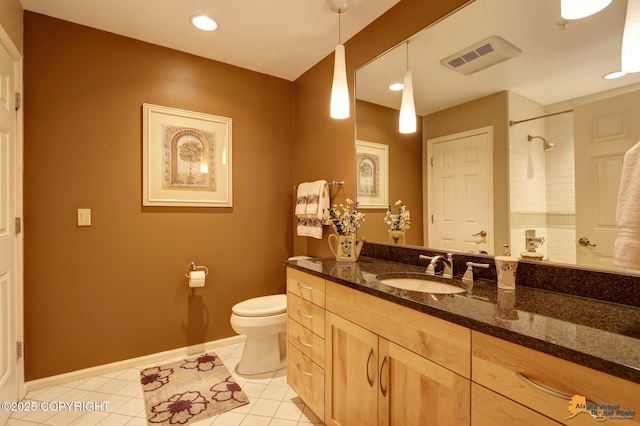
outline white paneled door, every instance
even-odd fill
[[[0,174],[0,402],[17,401],[19,377],[17,353],[16,349],[18,337],[20,308],[18,291],[21,278],[20,268],[16,265],[21,262],[15,224],[19,204],[21,203],[21,194],[15,187],[21,183],[17,176],[17,170],[22,168],[18,164],[18,125],[16,107],[16,100],[18,69],[17,52],[0,26]],[[4,424],[11,412],[0,410],[0,424]]]
[[[428,204],[425,229],[428,229],[428,247],[467,252],[493,252],[493,195],[492,172],[492,128],[484,128],[476,130],[433,139],[427,141],[427,162],[429,167],[428,186]]]
[[[640,140],[640,91],[634,91],[574,108],[575,160],[576,182],[576,247],[578,264],[613,269],[624,269],[615,266],[613,262],[613,249],[617,233],[616,217],[617,203],[624,154]]]

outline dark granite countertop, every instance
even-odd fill
[[[427,277],[431,280],[455,284],[466,289],[464,293],[444,295],[436,295],[399,289],[385,285],[376,278],[380,274],[418,275],[424,277],[425,268],[360,256],[359,262],[351,263],[319,258],[285,261],[285,265],[349,287],[461,325],[488,334],[580,364],[640,384],[640,308],[528,287],[519,285],[514,291],[499,290],[494,281],[478,280],[471,286],[462,282],[459,276],[452,280],[439,277]]]

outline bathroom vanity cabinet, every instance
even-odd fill
[[[576,395],[584,397],[587,402],[595,401],[633,410],[639,407],[640,384],[614,376],[439,318],[372,294],[288,267],[287,274],[288,298],[288,383],[326,425],[473,425],[520,424],[524,425],[593,424],[595,420],[589,413],[579,413],[572,418],[570,399]],[[629,419],[615,419],[616,424],[640,425],[640,412]]]
[[[470,356],[470,331],[465,328],[326,280],[326,334],[325,423],[332,425],[374,425],[469,424],[470,402],[469,360]]]

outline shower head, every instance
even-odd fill
[[[539,136],[534,136],[528,135],[528,141],[530,142],[534,139],[541,139],[543,142],[543,147],[544,151],[549,151],[555,148],[555,143],[549,141],[543,137]]]

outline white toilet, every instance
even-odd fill
[[[246,339],[241,359],[236,368],[239,374],[257,374],[277,370],[286,367],[286,334],[287,300],[286,293],[249,299],[233,306],[230,321],[233,330],[239,334],[245,335]],[[307,256],[296,256],[288,258],[289,261],[311,259]]]
[[[285,367],[286,363],[286,333],[287,301],[285,293],[248,299],[233,306],[230,321],[233,330],[239,334],[245,335],[246,339],[241,359],[237,367],[237,373],[252,375],[277,370]]]

